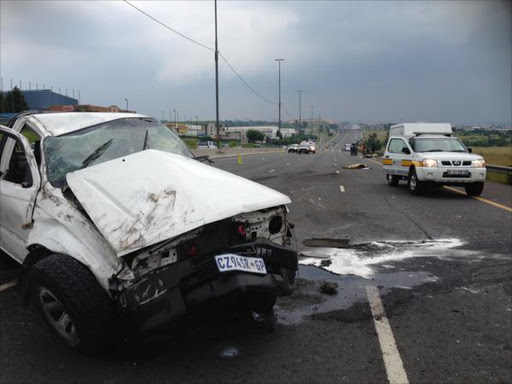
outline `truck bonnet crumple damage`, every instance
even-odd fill
[[[285,195],[257,183],[182,156],[150,149],[73,172],[67,175],[67,183],[93,222],[115,251],[119,257],[140,249],[174,237],[207,224],[240,214],[291,203],[290,199]]]

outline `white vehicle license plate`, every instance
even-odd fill
[[[222,255],[215,256],[215,260],[219,271],[221,272],[238,271],[254,273],[263,274],[267,273],[265,265],[264,260],[260,258],[256,258],[248,257],[232,254],[224,254]]]
[[[469,171],[467,170],[448,170],[447,173],[449,175],[468,175],[469,173]]]

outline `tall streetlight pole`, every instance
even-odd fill
[[[216,87],[216,120],[217,142],[217,148],[221,149],[220,148],[220,138],[219,115],[219,95],[218,72],[218,50],[217,27],[217,0],[214,0],[215,16],[215,65]]]
[[[177,110],[173,109],[174,115],[175,125],[175,129],[177,133],[177,118],[176,111]]]
[[[310,124],[311,122],[311,127],[310,127],[313,134],[313,110],[314,106],[312,104],[311,106],[311,119]]]
[[[129,109],[128,108],[128,100],[129,99],[125,98],[126,104],[126,111],[127,113]]]
[[[280,133],[281,127],[281,69],[280,71],[281,65],[281,61],[284,61],[284,59],[280,58],[275,59],[276,62],[277,60],[279,67],[279,81],[278,79],[279,85],[279,116],[278,129],[278,133]]]
[[[301,128],[302,130],[301,113],[301,95],[303,91],[304,90],[299,90],[297,91],[299,95],[299,132],[300,130]]]

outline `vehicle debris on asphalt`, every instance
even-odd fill
[[[368,166],[365,164],[361,163],[357,163],[348,166],[344,166],[343,169],[368,169]]]
[[[329,281],[324,281],[321,283],[320,290],[321,292],[326,294],[331,295],[337,294],[338,283]]]

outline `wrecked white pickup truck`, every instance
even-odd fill
[[[0,248],[24,266],[19,278],[22,292],[35,303],[50,327],[71,347],[83,351],[95,351],[107,345],[121,324],[144,333],[157,329],[206,303],[222,301],[242,303],[255,312],[270,312],[277,296],[291,293],[297,268],[297,252],[288,247],[291,234],[287,218],[288,197],[264,186],[197,161],[179,138],[156,120],[137,114],[103,113],[45,113],[25,112],[13,118],[6,127],[0,126]]]

